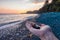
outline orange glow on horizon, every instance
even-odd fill
[[[36,7],[28,9],[21,9],[17,10],[15,9],[3,8],[1,6],[0,10],[0,13],[12,14],[13,13],[14,14],[25,13],[28,11],[32,11],[37,10],[41,8],[39,5],[38,7]],[[41,5],[45,4],[42,2],[37,4],[35,3],[37,5],[41,4]]]
[[[17,14],[21,13],[25,13],[25,11],[23,10],[17,10],[7,9],[1,8],[0,11],[0,13],[6,13],[6,14],[10,13],[11,15],[11,13],[16,14],[17,12]]]

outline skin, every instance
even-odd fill
[[[42,40],[58,40],[58,39],[53,33],[49,25],[42,24],[40,25],[40,29],[36,29],[31,26],[34,24],[35,23],[27,21],[26,24],[26,26],[30,32],[37,36]],[[32,24],[32,25],[31,25],[31,24]]]

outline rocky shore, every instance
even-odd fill
[[[33,21],[35,19],[29,19],[21,23],[20,22],[12,23],[8,25],[3,26],[1,26],[5,28],[2,28],[0,28],[0,40],[41,40],[36,36],[34,35],[30,32],[29,31],[26,27],[25,25],[26,21]],[[7,27],[6,29],[5,27]]]

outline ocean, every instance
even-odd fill
[[[52,30],[52,31],[59,40],[60,40],[60,12],[48,12],[46,13],[42,13],[36,20],[36,22],[42,23],[50,26]]]
[[[32,37],[30,38],[27,36],[31,34],[30,31],[29,32],[27,28],[26,28],[24,23],[23,22],[29,19],[32,19],[38,16],[38,14],[21,14],[17,15],[19,14],[13,14],[15,15],[11,14],[10,15],[8,14],[2,14],[4,15],[0,15],[0,40],[29,40],[30,39],[35,40],[37,38],[37,40],[40,39],[38,37],[34,36],[30,36]]]
[[[6,15],[4,15],[4,14],[0,15],[0,27],[3,23],[4,24],[8,23],[6,24],[16,22],[18,21],[21,22],[25,20],[33,18],[37,16],[37,14],[18,14],[20,15],[16,14],[12,14],[8,15],[10,14],[5,14]]]
[[[46,12],[48,13],[36,14],[26,14],[12,15],[0,15],[0,26],[2,26],[1,28],[7,27],[8,24],[13,24],[12,23],[14,24],[18,22],[18,23],[21,22],[26,21],[24,20],[35,18],[33,17],[39,16],[35,19],[36,21],[36,22],[45,24],[50,26],[52,31],[57,38],[60,39],[60,12]],[[3,34],[1,35],[0,36],[0,40],[41,40],[36,36],[34,35],[30,37],[27,35],[30,35],[30,33],[25,26],[23,22],[23,24],[20,28],[20,24],[11,26],[9,25],[9,27],[2,30],[0,30],[1,31],[0,34]],[[1,25],[1,24],[2,24],[3,25]],[[5,26],[4,27],[4,25],[5,25]],[[18,26],[18,27],[17,28],[17,26]],[[15,31],[14,32],[14,30],[15,30]]]

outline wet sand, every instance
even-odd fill
[[[24,21],[20,22],[20,20],[12,22],[2,24],[0,27],[0,40],[41,40],[36,36],[34,35],[30,32],[29,31],[25,26],[26,21],[34,19],[32,18],[33,19],[28,19]],[[29,17],[28,16],[28,18],[29,18]]]

